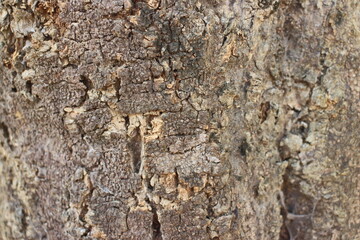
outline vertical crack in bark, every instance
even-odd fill
[[[88,91],[92,89],[93,87],[93,85],[91,81],[86,76],[82,75],[80,77],[80,82],[83,83],[86,88],[86,91]]]
[[[22,207],[22,212],[21,223],[22,227],[21,230],[23,233],[26,238],[26,236],[28,225],[27,218],[28,214],[26,213],[25,206],[23,203],[21,203]]]
[[[3,123],[0,123],[0,129],[2,130],[4,138],[8,141],[9,141],[10,137],[10,135],[7,125]]]
[[[309,231],[302,231],[305,229],[312,229],[312,223],[307,221],[307,219],[303,220],[302,218],[307,217],[307,215],[301,215],[310,207],[308,207],[311,202],[306,195],[302,193],[300,187],[296,174],[289,164],[282,176],[283,183],[282,181],[281,191],[279,193],[278,199],[280,203],[280,212],[283,219],[282,225],[280,229],[279,240],[285,240],[306,239],[306,233]],[[292,153],[290,147],[286,144],[281,144],[282,140],[286,137],[288,131],[285,127],[283,133],[277,143],[277,148],[281,161],[290,161],[292,158]],[[300,210],[300,215],[297,214]]]
[[[119,93],[121,85],[121,81],[118,77],[115,81],[114,86],[117,101],[121,100],[120,99],[120,91]]]
[[[281,214],[283,218],[283,224],[280,231],[279,240],[286,240],[305,239],[309,239],[309,235],[306,234],[312,229],[312,217],[314,213],[316,206],[316,202],[314,202],[312,198],[301,192],[299,183],[297,182],[290,181],[291,174],[292,170],[291,167],[287,167],[283,176],[283,182],[281,191],[279,195],[279,200],[281,204]]]
[[[158,212],[156,205],[156,203],[148,197],[146,197],[145,200],[147,204],[151,207],[151,211],[153,215],[151,227],[152,231],[152,239],[155,240],[163,240],[161,228],[161,224],[159,219]],[[146,187],[146,191],[149,193],[150,193],[154,190],[153,187],[154,186],[151,186],[150,180],[151,178],[146,177],[141,179],[143,179],[143,182]],[[136,195],[133,197],[137,198]]]
[[[32,94],[32,85],[33,85],[31,81],[26,81],[26,90],[31,96]]]
[[[129,116],[126,116],[124,117],[126,130],[128,130],[130,123]]]
[[[244,157],[244,158],[246,162],[246,157],[248,152],[250,151],[250,147],[246,139],[247,138],[243,138],[242,140],[241,138],[241,142],[239,147],[238,148],[239,151],[241,156]]]
[[[10,137],[10,132],[8,127],[5,123],[1,122],[0,125],[0,130],[2,130],[4,138],[8,145],[11,150],[13,149],[13,145],[11,144]]]
[[[87,92],[93,88],[93,85],[91,81],[86,76],[82,75],[80,75],[80,81],[85,87],[85,92],[86,92],[84,96],[82,98],[81,104],[82,106],[89,97]]]
[[[133,132],[130,140],[128,144],[128,148],[130,149],[131,157],[132,155],[133,168],[135,173],[139,173],[140,171],[142,160],[142,147],[143,149],[142,139],[140,131],[140,128],[136,128]]]
[[[88,174],[87,173],[84,177],[85,184],[86,184],[88,188],[88,192],[83,196],[80,206],[81,206],[81,210],[79,215],[79,219],[83,222],[86,229],[86,230],[82,235],[82,236],[86,236],[91,232],[92,228],[92,224],[91,224],[87,221],[86,216],[89,211],[89,203],[91,199],[94,189],[93,185]]]
[[[326,74],[329,68],[325,63],[325,61],[327,54],[326,52],[321,52],[320,57],[320,62],[321,72],[319,76],[317,78],[318,81],[317,82],[318,85],[321,85],[322,81]]]
[[[152,204],[152,208],[153,218],[152,224],[153,234],[153,240],[162,240],[161,224],[158,218],[157,210],[154,204]]]
[[[270,107],[270,103],[268,100],[267,102],[261,103],[260,116],[260,121],[261,119],[260,123],[262,123],[267,119],[269,112],[271,105]]]
[[[214,219],[214,212],[212,202],[212,196],[210,192],[206,191],[205,190],[206,199],[208,199],[207,205],[206,208],[207,216],[206,214],[206,219],[210,222],[212,222]],[[210,240],[211,238],[212,240],[211,236],[211,232],[210,225],[209,223],[206,230]],[[208,181],[205,185],[205,188],[212,188],[212,187]]]
[[[280,229],[279,240],[288,240],[292,239],[291,237],[291,233],[288,228],[287,223],[287,208],[285,202],[284,195],[284,191],[286,191],[287,186],[288,182],[288,178],[287,173],[288,169],[287,167],[285,174],[281,177],[283,178],[283,182],[281,187],[281,191],[279,194],[279,200],[281,204],[280,212],[283,219],[283,221],[282,225]]]

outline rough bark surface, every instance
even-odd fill
[[[141,240],[230,239],[263,239],[296,240],[307,239],[342,240],[360,239],[360,136],[360,70],[360,3],[356,0],[58,0],[1,0],[0,6],[0,239],[137,239]]]

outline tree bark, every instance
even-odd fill
[[[360,58],[360,3],[356,0],[58,0],[2,0],[0,4],[0,173],[0,239],[128,239],[151,240],[218,239],[341,240],[360,239],[360,177],[359,173],[360,121]]]

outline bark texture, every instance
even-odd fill
[[[0,8],[0,239],[125,239],[158,240],[213,239],[345,240],[360,239],[360,136],[360,70],[360,2],[356,0],[61,0],[1,0]]]

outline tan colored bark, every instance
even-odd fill
[[[70,0],[26,1],[2,0],[0,7],[0,239],[172,239],[264,239],[310,239],[339,240],[360,239],[359,224],[360,214],[359,177],[360,91],[359,76],[360,58],[360,3],[355,0],[223,0]]]

